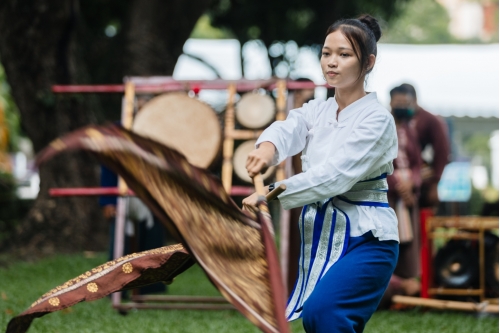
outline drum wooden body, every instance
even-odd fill
[[[263,128],[265,126],[275,119],[275,104],[271,96],[254,93],[248,93],[244,95],[236,105],[236,111],[235,115],[238,122],[242,125],[248,128],[255,129]]]
[[[250,141],[246,141],[239,145],[237,149],[235,150],[233,158],[233,165],[235,174],[242,180],[251,183],[252,181],[247,172],[246,167],[246,162],[248,154],[255,149],[255,145],[256,141],[251,139]],[[275,166],[271,166],[263,175],[264,180],[268,178],[273,174],[275,170]]]
[[[135,118],[131,129],[140,135],[147,137],[175,149],[184,154],[190,163],[201,168],[207,168],[213,164],[220,151],[222,137],[222,133],[218,118],[213,110],[206,104],[181,93],[170,93],[161,95],[152,99],[143,106]]]

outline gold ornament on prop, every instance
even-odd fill
[[[50,298],[48,301],[50,305],[54,306],[58,306],[60,303],[60,301],[58,297],[52,297],[54,298]]]
[[[49,144],[55,149],[58,150],[62,150],[66,148],[66,144],[60,139],[57,139],[53,141]]]
[[[127,274],[131,273],[133,271],[133,267],[131,263],[125,263],[122,267],[123,272]]]
[[[94,293],[98,291],[98,287],[96,283],[91,283],[87,284],[87,290],[90,292]]]

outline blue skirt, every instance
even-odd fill
[[[347,251],[326,273],[316,286],[303,305],[302,311],[303,325],[306,333],[338,333],[363,332],[365,325],[375,311],[386,289],[397,262],[398,252],[398,243],[394,241],[380,241],[369,232],[359,237],[349,237]]]

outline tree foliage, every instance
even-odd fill
[[[227,29],[223,29],[214,27],[211,23],[210,18],[206,13],[200,17],[195,26],[189,38],[204,39],[223,39],[234,38],[233,34]]]
[[[328,26],[338,19],[355,17],[363,13],[369,13],[385,21],[397,13],[396,0],[355,0],[349,1],[333,0],[317,0],[313,1],[301,0],[277,0],[273,1],[259,0],[220,0],[210,11],[213,26],[229,28],[242,43],[252,39],[260,39],[268,46],[277,41],[284,41],[293,40],[299,45],[310,45],[323,43],[324,35]]]
[[[450,21],[449,16],[445,8],[434,0],[410,0],[410,1],[396,4],[400,15],[391,19],[388,23],[388,27],[384,32],[381,41],[389,43],[426,44],[442,44],[458,42],[450,33],[448,28]]]
[[[7,82],[5,75],[5,72],[2,66],[0,64],[0,112],[3,112],[4,121],[7,128],[8,134],[8,151],[17,151],[19,141],[21,134],[19,113],[16,105],[11,96],[10,91],[10,87]]]
[[[221,0],[213,5],[209,13],[213,26],[230,30],[242,45],[248,41],[258,39],[269,49],[274,44],[284,52],[270,52],[269,56],[274,75],[279,66],[292,68],[294,59],[286,54],[286,47],[292,48],[304,46],[311,46],[315,48],[323,43],[326,30],[337,19],[355,17],[363,13],[368,13],[378,18],[383,26],[385,21],[395,16],[399,9],[396,2],[404,2],[408,0],[353,0],[349,1],[339,0],[275,0],[271,1],[263,0]],[[295,45],[288,44],[291,40]]]

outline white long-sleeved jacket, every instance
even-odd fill
[[[397,136],[393,116],[378,102],[376,93],[370,93],[350,105],[339,113],[337,122],[336,116],[338,105],[334,97],[326,100],[313,100],[305,104],[300,108],[291,110],[285,121],[277,121],[264,131],[257,141],[256,146],[263,142],[268,141],[274,144],[277,150],[273,160],[273,165],[282,161],[288,156],[292,156],[302,151],[302,164],[303,172],[283,181],[287,188],[278,198],[285,209],[301,206],[346,193],[357,182],[379,176],[385,173],[392,174],[393,170],[392,160],[397,157]],[[335,198],[333,203],[348,215],[351,222],[350,236],[355,237],[370,231],[381,240],[398,240],[397,221],[394,211],[390,208],[353,205]]]

